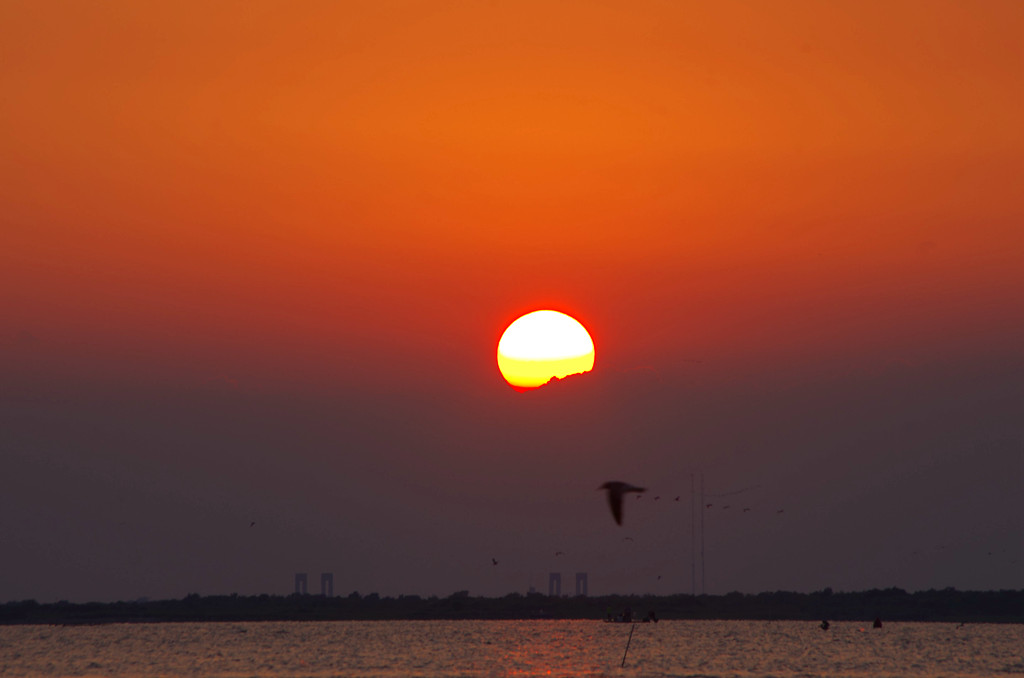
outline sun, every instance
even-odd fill
[[[514,388],[521,391],[539,387],[555,377],[562,378],[569,375],[587,372],[593,368],[595,357],[594,343],[586,329],[575,319],[563,313],[552,310],[538,310],[522,316],[509,325],[500,339],[497,349],[497,360],[499,369],[506,381]]]

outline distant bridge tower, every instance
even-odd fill
[[[549,596],[561,596],[561,574],[557,572],[553,572],[549,574]]]
[[[333,573],[321,573],[321,595],[328,597],[333,597]]]
[[[295,594],[307,595],[307,573],[295,573]]]
[[[575,596],[588,596],[588,576],[586,572],[577,572],[575,576]]]

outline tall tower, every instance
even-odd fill
[[[575,575],[575,596],[588,596],[588,576],[586,572],[577,572]]]
[[[321,573],[321,595],[328,597],[333,597],[333,573]]]
[[[561,573],[553,572],[549,574],[549,596],[561,596]]]
[[[307,595],[307,573],[295,573],[295,594]]]

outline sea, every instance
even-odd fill
[[[1008,624],[886,623],[876,630],[870,622],[833,622],[827,631],[817,622],[773,621],[664,621],[636,625],[584,620],[509,621],[428,621],[147,623],[62,626],[0,626],[0,676],[251,677],[312,677],[607,676],[780,677],[983,677],[1024,675],[1024,625]]]

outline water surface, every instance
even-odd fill
[[[809,622],[663,621],[657,624],[636,624],[623,669],[621,665],[632,625],[573,620],[567,621],[413,621],[117,624],[92,626],[0,626],[0,676],[267,676],[605,676],[800,677],[972,676],[1024,675],[1024,630],[1020,625],[891,623],[877,630],[864,623],[834,623],[828,632]]]

